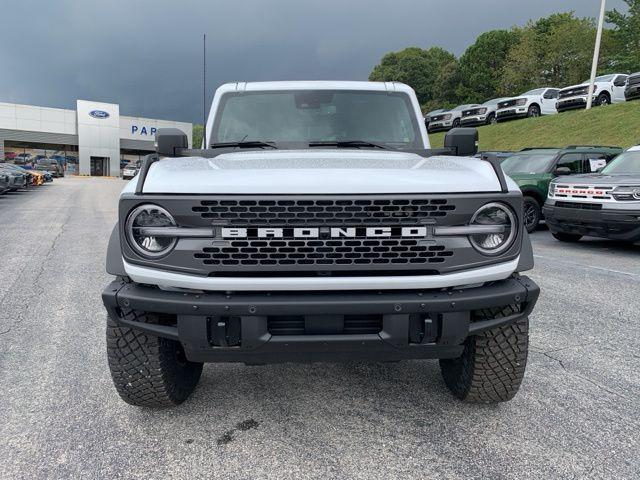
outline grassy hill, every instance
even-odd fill
[[[583,110],[571,111],[550,116],[512,121],[478,128],[479,136],[480,150],[518,150],[525,147],[540,146],[559,147],[574,144],[594,144],[627,147],[640,144],[640,100],[603,107],[595,107],[589,111]],[[444,133],[429,134],[432,147],[437,148],[443,145]]]

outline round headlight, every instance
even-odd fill
[[[494,226],[504,227],[500,233],[481,233],[470,235],[470,241],[477,250],[486,255],[497,255],[508,249],[512,244],[515,238],[517,231],[516,217],[510,208],[503,204],[499,203],[489,203],[479,208],[473,216],[470,223],[471,225]]]
[[[126,235],[131,246],[141,255],[146,257],[155,258],[165,255],[174,247],[178,240],[174,237],[154,235],[147,231],[154,228],[171,227],[176,227],[175,221],[169,212],[163,208],[152,204],[147,204],[136,207],[129,215],[126,222]]]

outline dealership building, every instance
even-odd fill
[[[119,104],[77,100],[75,110],[60,109],[0,102],[0,158],[18,164],[30,163],[44,157],[53,158],[65,164],[68,174],[107,176],[119,176],[122,162],[135,161],[154,151],[155,132],[160,128],[178,128],[187,135],[190,148],[192,140],[192,124],[181,122],[119,115]]]

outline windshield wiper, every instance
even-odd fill
[[[271,148],[276,149],[278,148],[274,142],[266,141],[256,141],[249,141],[227,142],[215,143],[211,144],[210,148],[231,148],[235,147],[238,148]]]
[[[395,150],[394,148],[389,146],[377,143],[367,141],[357,140],[344,140],[340,141],[314,141],[309,143],[308,147],[313,147],[334,146],[338,148],[352,148],[371,147],[386,150]]]

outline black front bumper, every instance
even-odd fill
[[[225,293],[211,292],[198,294],[164,291],[157,288],[115,280],[104,290],[102,297],[110,316],[121,325],[182,342],[188,359],[203,362],[234,362],[259,363],[356,360],[383,361],[422,358],[454,358],[461,355],[464,341],[467,337],[495,327],[511,323],[529,315],[539,295],[539,287],[527,277],[516,276],[476,288],[445,291],[304,292]],[[123,318],[122,312],[130,310],[159,313],[167,320],[161,325],[133,321]],[[346,319],[350,316],[370,326],[376,317],[379,322],[379,332],[346,331]],[[274,328],[275,324],[282,326],[296,324],[302,327],[302,332],[287,334],[287,328]]]
[[[613,210],[609,209],[593,210],[578,208],[569,208],[545,205],[543,211],[547,225],[552,232],[567,233],[588,236],[592,236],[632,242],[640,241],[640,210]]]
[[[496,117],[498,122],[505,121],[527,117],[527,112],[517,112],[516,108],[511,109],[497,112]]]
[[[556,108],[558,112],[577,109],[582,109],[586,108],[586,98],[581,97],[577,97],[570,100],[564,101],[557,101]]]

